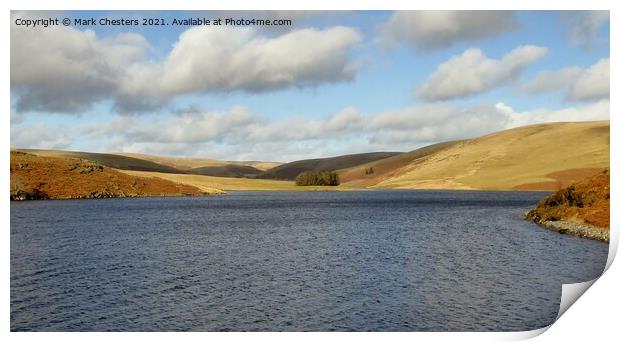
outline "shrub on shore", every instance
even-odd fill
[[[299,174],[295,179],[295,184],[298,186],[336,186],[340,184],[338,174],[334,172],[329,171],[313,172],[306,171]]]
[[[572,221],[580,223],[586,223],[595,226],[605,228],[609,228],[610,198],[610,179],[609,170],[571,185],[543,199],[537,206],[525,215],[525,219],[540,223],[558,221]]]

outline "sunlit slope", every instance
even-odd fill
[[[364,153],[338,156],[334,157],[300,160],[280,165],[264,172],[256,177],[260,178],[284,180],[294,180],[296,176],[303,172],[310,171],[314,172],[325,171],[333,171],[348,168],[401,154],[403,152],[373,152],[369,153]]]
[[[130,170],[149,171],[171,173],[184,173],[184,171],[175,168],[171,166],[162,164],[149,160],[123,155],[107,153],[99,153],[55,150],[32,149],[19,149],[15,150],[39,156],[46,157],[69,158],[75,158],[88,160],[97,163],[113,168],[118,169]]]
[[[121,170],[117,170],[123,173],[134,176],[143,177],[153,177],[171,181],[177,183],[195,187],[207,191],[212,189],[239,191],[311,191],[319,190],[324,191],[331,191],[350,190],[350,188],[345,186],[296,186],[293,181],[288,181],[265,179],[234,178],[226,177],[217,177],[204,175],[184,174],[175,174],[152,172]]]
[[[206,167],[222,167],[236,165],[253,167],[261,171],[264,171],[282,164],[277,162],[249,161],[227,161],[203,158],[179,158],[153,155],[137,153],[120,152],[115,154],[151,161],[159,164],[166,165],[181,170],[188,170]]]
[[[458,143],[458,141],[452,141],[434,144],[405,153],[399,154],[386,158],[374,161],[368,163],[337,171],[339,175],[341,183],[356,187],[367,187],[372,186],[392,177],[399,175],[402,169],[414,162],[419,162],[430,155]]]
[[[556,190],[569,182],[582,179],[609,167],[610,150],[609,139],[609,121],[550,123],[515,128],[460,142],[430,155],[420,161],[416,161],[400,169],[397,175],[384,180],[372,186],[380,188],[437,189],[529,190]]]
[[[199,158],[180,158],[159,156],[135,153],[99,153],[55,150],[33,149],[17,149],[15,150],[46,157],[75,158],[89,160],[112,168],[124,170],[145,171],[182,174],[202,174],[223,177],[252,177],[261,173],[266,169],[281,164],[277,163],[252,161],[242,162],[233,162]]]
[[[222,193],[217,189],[199,188],[159,178],[149,177],[138,177],[124,174],[116,170],[88,160],[74,158],[42,156],[16,151],[10,151],[10,179],[11,199],[21,200],[28,199],[49,199],[126,197],[198,195]]]

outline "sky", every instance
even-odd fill
[[[287,161],[377,151],[408,151],[437,142],[475,137],[504,129],[543,122],[609,120],[609,11],[263,11],[258,12],[112,11],[31,12],[11,11],[11,146],[15,148],[37,148],[100,152],[134,152],[160,155],[237,160]],[[291,19],[291,26],[173,25],[173,20],[191,18]],[[73,22],[75,18],[116,19],[159,19],[169,25],[80,25]],[[71,25],[26,27],[23,20],[33,20],[48,18],[70,18]]]

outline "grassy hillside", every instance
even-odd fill
[[[135,153],[126,153],[122,152],[115,154],[151,161],[163,165],[169,166],[179,170],[188,170],[206,167],[228,167],[236,165],[241,166],[248,166],[263,171],[273,168],[282,164],[277,162],[249,161],[228,161],[200,158],[177,158]]]
[[[57,157],[45,157],[11,150],[10,157],[10,187],[12,200],[35,199],[99,198],[114,197],[161,196],[186,195],[196,195],[208,193],[219,193],[214,189],[203,189],[158,178],[131,176],[93,162],[81,159]]]
[[[156,177],[188,185],[194,186],[200,189],[212,189],[214,188],[224,190],[248,190],[253,191],[257,190],[274,191],[305,191],[328,190],[346,190],[351,188],[340,186],[296,186],[293,181],[288,181],[264,179],[231,178],[184,174],[172,174],[151,172],[133,171],[122,170],[121,172],[129,175],[145,177]]]
[[[251,178],[264,172],[252,166],[245,165],[231,164],[225,164],[221,166],[208,166],[202,167],[186,170],[188,174],[204,175],[219,177],[248,178]]]
[[[76,158],[88,160],[112,168],[129,170],[148,171],[170,173],[185,173],[183,171],[167,165],[163,165],[152,161],[121,155],[105,153],[76,152],[72,151],[46,150],[26,149],[18,149],[18,151],[40,156],[66,158]]]
[[[338,170],[339,177],[341,182],[354,187],[367,187],[372,186],[392,177],[399,175],[399,170],[404,167],[414,162],[423,160],[423,158],[458,143],[460,141],[451,141],[431,145],[414,150],[410,152],[399,154],[386,158],[345,169]]]
[[[288,163],[278,166],[264,172],[257,176],[260,178],[286,180],[294,180],[296,176],[302,172],[309,171],[315,172],[324,171],[333,171],[347,168],[390,157],[401,154],[401,152],[376,152],[372,153],[368,153],[356,154],[327,158],[301,160]]]
[[[19,149],[15,150],[42,156],[69,158],[78,158],[92,161],[112,168],[124,170],[147,171],[163,173],[210,175],[220,177],[254,177],[270,167],[280,165],[279,163],[248,161],[250,162],[230,162],[217,160],[198,158],[177,158],[156,156],[136,153],[97,153],[51,150]]]
[[[545,198],[538,204],[536,208],[527,213],[526,218],[535,222],[542,223],[548,221],[569,221],[577,223],[585,223],[594,226],[609,229],[610,221],[610,178],[609,171],[606,170],[602,172],[571,185]]]
[[[442,189],[530,190],[557,190],[568,182],[586,177],[609,167],[610,150],[609,139],[609,121],[550,123],[515,128],[456,143],[409,164],[398,170],[397,174],[372,186],[381,188]]]

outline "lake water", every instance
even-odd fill
[[[562,284],[586,281],[600,275],[606,263],[608,244],[551,232],[521,219],[524,212],[545,195],[541,193],[506,192],[410,191],[364,191],[356,192],[235,192],[225,196],[160,198],[11,202],[10,323],[12,331],[155,331],[166,330],[217,331],[408,331],[531,330],[551,324],[558,311]]]

